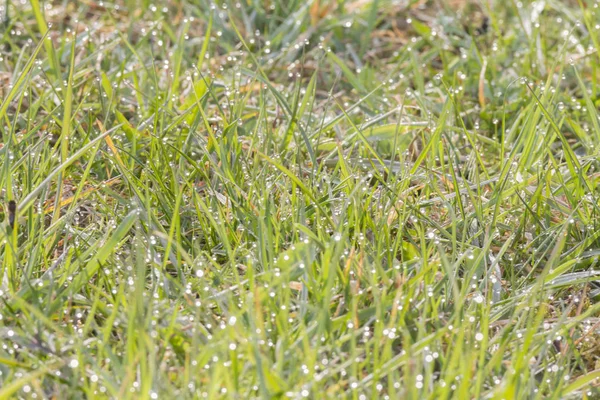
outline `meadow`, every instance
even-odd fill
[[[0,8],[0,399],[259,399],[600,399],[600,169],[600,52],[600,9],[598,1],[436,0],[159,0],[77,1],[7,0]]]

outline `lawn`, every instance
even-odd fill
[[[598,1],[436,0],[222,0],[7,1],[0,8],[0,398],[49,399],[347,398],[352,399],[600,399],[600,119],[600,9]]]

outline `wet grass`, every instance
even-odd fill
[[[600,254],[598,77],[600,12],[593,1],[482,2],[438,1],[246,1],[211,4],[203,1],[35,2],[2,4],[4,25],[0,32],[0,180],[3,220],[1,228],[0,398],[415,398],[594,398],[600,395],[600,298],[598,260]]]

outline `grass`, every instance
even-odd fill
[[[600,254],[598,78],[599,4],[592,1],[497,2],[354,0],[191,2],[128,0],[116,2],[35,2],[3,3],[4,26],[0,33],[0,180],[3,220],[0,230],[0,398],[391,398],[561,399],[600,398],[600,294],[598,260]],[[10,215],[9,200],[16,201],[16,215]]]

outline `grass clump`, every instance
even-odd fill
[[[331,398],[581,398],[598,396],[600,373],[598,159],[600,139],[598,116],[598,2],[330,1],[202,1],[36,2],[4,4],[0,64],[1,189],[4,219],[1,229],[0,398]]]

